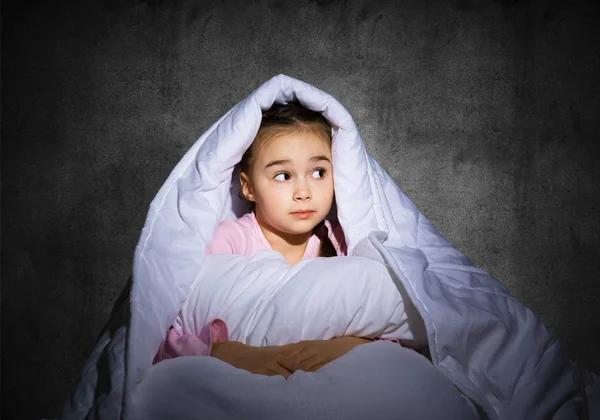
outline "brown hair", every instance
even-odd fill
[[[295,102],[291,102],[287,104],[275,104],[268,110],[263,112],[261,124],[254,141],[244,154],[240,162],[240,171],[248,174],[255,157],[263,146],[269,141],[282,134],[295,134],[309,131],[328,141],[330,145],[332,141],[330,124],[320,113],[308,109]],[[319,257],[325,257],[337,256],[337,252],[329,236],[329,230],[323,220],[312,230],[320,240]],[[254,210],[254,202],[251,209]]]

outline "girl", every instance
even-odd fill
[[[331,126],[322,115],[294,103],[284,105],[277,104],[263,114],[261,125],[254,141],[240,161],[240,175],[241,195],[251,203],[251,211],[237,220],[225,220],[218,227],[206,254],[242,254],[250,258],[263,249],[280,252],[291,266],[306,258],[347,255],[343,232],[338,223],[332,225],[326,218],[332,207],[334,196]],[[288,376],[296,370],[314,371],[359,345],[373,340],[356,337],[341,337],[330,340],[305,341],[284,346],[254,347],[237,342],[229,342],[227,328],[222,320],[216,319],[202,329],[198,336],[179,336],[171,328],[154,361],[185,355],[211,355],[235,366],[256,373]]]
[[[291,266],[305,258],[345,255],[346,251],[343,233],[338,223],[333,230],[330,222],[325,219],[331,209],[334,196],[331,148],[331,128],[323,115],[291,103],[287,105],[275,105],[263,114],[261,125],[254,142],[244,155],[240,163],[240,181],[243,197],[251,203],[252,211],[235,221],[224,221],[219,225],[207,253],[211,254],[224,253],[242,254],[251,257],[261,250],[273,250],[281,253]]]

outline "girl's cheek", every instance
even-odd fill
[[[277,194],[283,194],[287,191],[291,189],[290,184],[292,183],[275,182],[272,186],[272,191],[273,191]]]
[[[289,193],[290,188],[288,187],[280,186],[280,187],[273,191],[274,195],[277,200],[281,200],[285,198],[287,196],[289,196],[290,192]]]

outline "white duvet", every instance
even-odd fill
[[[553,338],[538,317],[512,297],[499,281],[474,265],[442,237],[393,180],[366,151],[353,118],[336,99],[313,86],[281,74],[266,82],[223,116],[195,142],[169,176],[151,204],[135,254],[130,302],[108,325],[86,365],[77,388],[63,411],[64,419],[241,418],[279,419],[322,418],[431,418],[548,419],[585,418],[599,408],[590,402],[598,397],[600,380],[572,363],[562,345]],[[351,265],[359,258],[369,259],[363,275],[346,279],[344,259],[331,258],[297,267],[312,270],[311,264],[323,264],[332,276],[296,277],[270,255],[262,255],[252,262],[234,259],[220,265],[203,255],[220,221],[239,217],[247,210],[237,197],[236,166],[256,135],[264,109],[294,100],[324,115],[334,128],[332,150],[337,217],[342,227]],[[225,316],[234,336],[259,345],[348,332],[371,334],[410,334],[419,340],[419,321],[424,326],[432,363],[413,351],[388,342],[365,343],[314,373],[298,371],[288,378],[254,375],[207,356],[172,359],[152,366],[152,360],[169,327],[174,324],[191,331],[212,317]],[[236,303],[237,292],[251,278],[237,275],[245,270],[279,270],[270,284],[259,275],[261,294]],[[214,283],[222,279],[229,285],[218,290],[206,280],[209,272]],[[328,278],[344,286],[335,293],[327,288]],[[331,294],[332,300],[315,298],[317,289]],[[287,304],[306,313],[296,314],[286,308]],[[293,302],[297,291],[307,301]],[[316,283],[305,289],[299,288],[304,281]],[[331,320],[331,330],[325,330],[323,320]],[[410,315],[412,304],[419,316]],[[209,270],[220,266],[220,274]]]
[[[254,346],[281,345],[307,340],[328,339],[341,336],[379,337],[401,339],[414,345],[424,345],[426,341],[425,327],[417,311],[408,299],[403,299],[401,282],[385,264],[367,257],[355,256],[310,259],[301,261],[291,268],[281,254],[271,251],[262,251],[250,259],[242,255],[207,255],[199,274],[193,283],[173,326],[181,334],[198,334],[203,326],[215,318],[223,319],[228,326],[230,340],[243,342]]]

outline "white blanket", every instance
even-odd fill
[[[355,420],[373,419],[382,420],[410,419],[476,420],[478,416],[469,401],[458,393],[451,383],[424,358],[412,350],[405,349],[394,343],[380,341],[359,346],[313,373],[297,371],[286,380],[281,376],[254,375],[244,370],[236,369],[218,359],[200,356],[179,358],[162,362],[151,368],[145,381],[141,383],[133,399],[131,420],[169,419],[186,420],[275,420],[332,419]]]
[[[415,345],[426,343],[425,327],[416,309],[409,299],[404,300],[400,292],[403,288],[396,276],[384,263],[365,257],[355,256],[310,259],[301,261],[291,268],[282,255],[272,251],[262,251],[250,259],[242,255],[208,255],[199,274],[190,287],[190,291],[174,324],[180,334],[197,334],[204,325],[216,318],[223,319],[228,326],[230,340],[243,342],[255,346],[280,345],[307,340],[328,339],[341,336],[381,337],[401,339]]]
[[[65,405],[64,418],[132,418],[149,406],[168,414],[175,407],[184,418],[211,418],[202,414],[204,409],[221,408],[222,417],[240,418],[244,412],[256,414],[255,418],[332,418],[346,406],[363,408],[362,414],[381,403],[376,395],[382,395],[386,403],[420,401],[409,418],[427,418],[428,407],[437,403],[436,394],[449,382],[474,405],[483,419],[523,419],[576,418],[588,408],[586,398],[598,390],[596,375],[586,375],[570,361],[562,345],[554,339],[538,317],[512,297],[499,281],[474,265],[441,236],[392,179],[366,151],[357,128],[347,110],[334,98],[315,87],[281,74],[268,81],[233,108],[200,137],[180,161],[153,200],[134,256],[133,279],[129,321],[125,310],[108,327],[90,357],[72,399]],[[294,100],[324,115],[333,127],[332,151],[337,213],[350,255],[367,257],[389,267],[402,286],[423,320],[435,372],[431,381],[410,388],[411,378],[399,374],[396,368],[413,364],[395,343],[367,343],[315,373],[298,373],[305,380],[293,380],[280,387],[271,386],[278,378],[252,374],[244,386],[233,386],[244,372],[215,362],[211,357],[197,357],[152,367],[152,359],[206,263],[204,253],[220,221],[239,217],[247,210],[237,196],[239,185],[233,170],[253,140],[260,125],[262,110]],[[353,387],[362,373],[371,388],[386,391],[358,393]],[[269,406],[269,390],[278,389],[274,396],[290,404]],[[440,400],[442,412],[451,413],[453,405]],[[379,374],[373,375],[351,370],[364,366]],[[305,391],[309,385],[323,392],[317,395]],[[181,390],[182,399],[175,399],[172,390]],[[216,382],[213,368],[223,375]],[[422,373],[412,371],[416,379]]]

